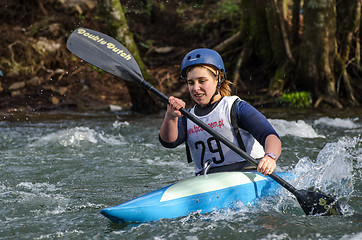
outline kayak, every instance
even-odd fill
[[[121,223],[128,222],[134,222],[138,223],[156,221],[165,218],[171,219],[186,216],[193,212],[208,213],[230,207],[234,204],[240,202],[245,205],[250,205],[255,204],[256,200],[266,196],[272,196],[281,186],[272,179],[257,172],[223,172],[197,176],[182,180],[160,189],[141,196],[116,206],[102,209],[101,214],[108,218],[113,222]],[[286,178],[292,177],[290,173],[284,173],[282,172],[277,175]]]

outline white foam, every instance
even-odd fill
[[[351,129],[357,128],[361,127],[361,125],[355,122],[359,120],[358,118],[351,119],[347,118],[348,119],[334,118],[324,117],[314,121],[314,124],[318,124],[330,126],[335,127]]]
[[[66,207],[62,206],[58,206],[53,210],[47,210],[45,211],[45,215],[57,215],[62,214],[66,212],[67,212],[67,211]]]
[[[50,206],[54,204],[58,206],[65,206],[69,203],[69,199],[64,196],[60,193],[56,193],[60,190],[55,185],[47,183],[36,183],[26,182],[22,182],[18,184],[17,183],[16,188],[13,192],[21,198],[21,202],[34,204],[36,202],[45,203]]]
[[[85,144],[96,144],[101,142],[112,145],[122,145],[126,144],[124,138],[120,135],[114,136],[106,134],[102,132],[98,132],[94,130],[87,127],[76,127],[72,128],[63,130],[56,131],[58,132],[51,133],[36,140],[31,146],[42,146],[45,144],[49,144],[56,143],[64,147],[79,147]]]
[[[69,236],[72,236],[82,234],[84,233],[84,231],[78,230],[73,230],[69,231],[68,230],[61,232],[59,231],[55,233],[47,234],[42,234],[38,237],[34,239],[48,239],[63,238],[68,239]]]
[[[341,240],[361,240],[362,238],[362,232],[358,232],[360,233],[346,235],[341,238]]]
[[[268,233],[266,237],[261,238],[261,240],[277,240],[290,239],[289,235],[286,233],[278,234],[272,233]]]
[[[114,122],[112,126],[113,126],[114,129],[118,129],[122,128],[127,127],[130,125],[129,122],[125,121],[122,122],[117,120],[117,121]]]
[[[317,134],[313,127],[302,120],[294,121],[290,121],[279,119],[269,119],[269,121],[274,128],[281,137],[284,136],[289,135],[302,138],[325,138],[325,136]]]
[[[17,185],[16,187],[28,190],[30,190],[33,192],[40,192],[42,191],[53,192],[57,190],[57,188],[54,184],[44,183],[36,183],[26,182],[22,182],[18,184]]]

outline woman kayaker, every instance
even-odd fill
[[[281,153],[281,142],[279,136],[264,116],[248,103],[235,96],[231,96],[230,81],[226,80],[226,72],[222,58],[217,52],[211,49],[201,48],[189,52],[184,58],[181,65],[181,77],[186,81],[189,92],[195,104],[189,111],[216,131],[241,148],[254,158],[260,159],[257,169],[261,174],[270,175],[276,167],[276,161]],[[195,175],[203,174],[208,163],[209,173],[227,171],[249,170],[254,166],[191,121],[183,117],[179,109],[185,107],[185,101],[171,96],[160,131],[159,139],[162,145],[168,148],[173,148],[186,141],[187,154],[189,161],[195,162]]]

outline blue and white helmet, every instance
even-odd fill
[[[185,56],[182,62],[181,67],[181,77],[185,79],[186,79],[187,69],[192,66],[197,65],[208,65],[213,67],[221,71],[223,75],[221,79],[220,83],[224,81],[226,78],[226,73],[223,61],[219,53],[214,50],[205,48],[200,48],[191,51]]]

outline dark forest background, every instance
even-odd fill
[[[150,0],[18,0],[10,1],[0,0],[0,111],[40,111],[56,109],[105,110],[111,105],[116,105],[139,112],[148,112],[162,109],[162,105],[142,88],[122,81],[88,64],[70,53],[66,48],[66,39],[76,27],[85,27],[102,32],[115,38],[125,45],[125,38],[133,40],[127,46],[138,61],[146,80],[166,94],[181,97],[190,103],[186,85],[180,80],[179,67],[183,56],[192,49],[202,47],[212,48],[220,52],[225,62],[228,79],[233,82],[233,92],[255,106],[274,107],[297,107],[334,108],[359,107],[362,99],[361,36],[361,0],[228,0],[214,1],[190,0],[184,1],[170,0],[166,1]]]

